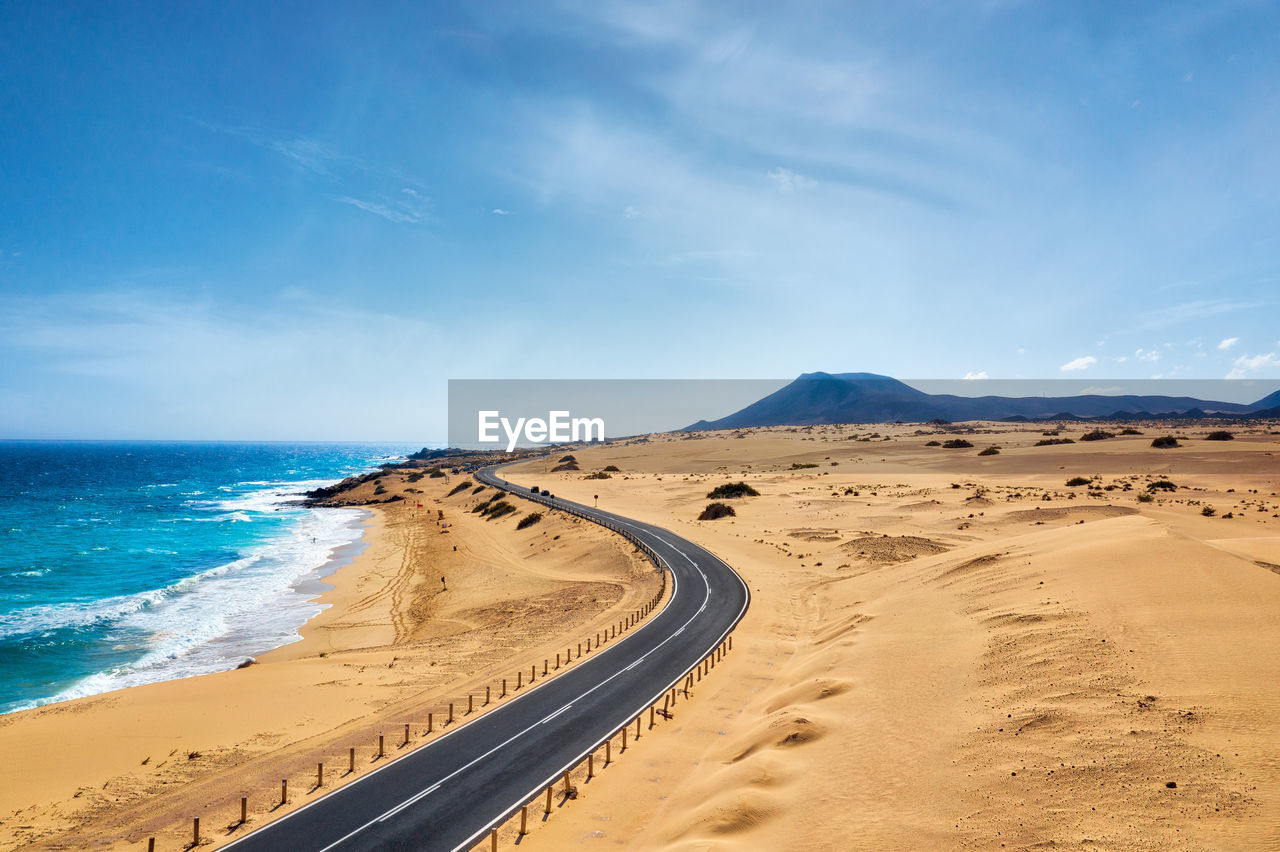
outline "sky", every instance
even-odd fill
[[[953,2],[637,3],[28,2],[8,0],[0,19],[0,437],[442,441],[448,378],[784,378],[811,371],[869,371],[909,379],[1243,379],[1238,399],[1260,398],[1280,380],[1280,17],[1274,3]]]

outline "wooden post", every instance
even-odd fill
[[[624,726],[621,731],[622,738],[620,751],[625,752],[627,746],[627,742],[628,728]]]
[[[427,733],[429,734],[433,733],[433,712],[428,712],[428,718]]]
[[[521,818],[519,834],[521,836],[528,834],[527,827],[528,806],[526,805],[521,807]]]
[[[547,676],[549,672],[549,659],[544,658],[544,664],[543,677]]]
[[[324,766],[323,762],[318,762],[317,771],[317,780],[316,787],[320,789],[323,785],[324,771]]]
[[[468,707],[467,714],[469,715],[473,712],[474,708],[474,704],[473,702],[474,698],[472,693],[468,693]]]
[[[500,698],[505,698],[507,693],[507,679],[503,677],[502,682],[502,687],[501,691]]]
[[[637,741],[641,736],[641,716],[637,716],[635,721],[636,725],[636,732],[635,737]]]
[[[651,705],[650,709],[650,713],[649,726],[651,730],[654,727],[655,723],[655,707]]]
[[[559,670],[561,661],[561,656],[559,652],[557,652],[555,660],[556,660],[555,665],[555,670]]]
[[[247,796],[242,796],[241,799],[240,824],[242,825],[247,822]]]
[[[193,846],[198,846],[200,843],[200,818],[196,816],[193,820]]]
[[[582,655],[582,643],[578,641],[577,648],[577,655],[579,659]],[[589,651],[589,646],[588,649]]]
[[[664,702],[663,709],[664,715],[669,712],[670,702],[670,693],[664,693]]]
[[[380,733],[378,740],[379,744],[378,757],[379,759],[383,758],[385,754],[384,747],[384,735]]]
[[[730,634],[727,640],[727,644],[728,650],[732,651],[733,645],[733,636]]]
[[[586,649],[587,653],[591,653],[591,639],[588,637],[586,640]]]
[[[406,723],[404,726],[404,745],[407,746],[410,741],[410,724]]]
[[[697,682],[700,682],[702,675],[702,666],[703,665],[699,664],[696,670],[696,674]]]
[[[147,848],[148,852],[155,852],[155,838],[151,836],[148,840]]]
[[[552,813],[552,800],[553,788],[549,786],[546,793],[546,798],[545,813],[547,817]]]
[[[570,782],[569,771],[565,770],[563,773],[563,777],[564,789],[566,795],[569,795],[572,790]]]
[[[607,766],[611,761],[611,740],[606,740],[605,745],[605,765]]]
[[[353,747],[349,749],[349,773],[354,773],[355,769],[355,748]]]
[[[281,800],[280,804],[283,805],[287,804],[287,799],[288,783],[287,779],[282,779],[281,792]]]
[[[487,706],[491,701],[491,687],[487,685],[486,688],[486,692],[484,706]]]
[[[536,664],[531,665],[531,673],[530,684],[534,683],[536,680]]]
[[[448,717],[445,725],[454,723],[454,703],[450,701],[449,706]]]
[[[497,828],[491,830],[490,839],[491,837],[491,852],[497,852],[498,846],[498,832]]]
[[[517,682],[515,688],[517,690],[521,688],[522,682],[522,671],[517,672]]]
[[[588,769],[587,780],[591,780],[594,776],[594,753],[588,755]]]

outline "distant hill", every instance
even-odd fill
[[[1251,405],[1203,400],[1191,397],[1082,395],[1063,397],[967,397],[945,394],[927,394],[893,378],[869,373],[827,373],[805,373],[785,387],[722,419],[694,423],[684,431],[727,429],[760,426],[861,423],[993,420],[1114,419],[1140,419],[1160,417],[1270,416],[1261,412],[1280,406],[1280,390]]]

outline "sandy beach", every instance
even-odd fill
[[[246,832],[238,823],[240,796],[249,795],[249,828],[298,806],[375,766],[377,735],[384,731],[388,757],[402,752],[404,723],[412,724],[412,748],[431,740],[424,733],[428,712],[434,713],[434,735],[439,735],[451,700],[462,722],[469,691],[480,714],[486,685],[497,702],[499,680],[562,650],[657,591],[660,580],[629,544],[597,527],[562,515],[550,515],[524,530],[514,528],[525,512],[490,521],[468,510],[485,499],[470,486],[448,497],[461,481],[424,478],[410,486],[403,476],[388,476],[382,484],[413,500],[372,506],[363,553],[326,580],[333,587],[319,599],[329,607],[301,629],[302,640],[264,655],[248,668],[127,689],[0,716],[0,751],[23,769],[0,780],[0,846],[7,848],[137,848],[153,835],[160,849],[184,848],[191,840],[191,818],[202,817],[205,837],[217,846]],[[354,504],[371,498],[377,485],[370,483],[343,499]],[[287,807],[278,806],[281,778],[294,778]],[[314,788],[320,760],[329,765],[323,790]],[[357,748],[357,772],[348,775],[348,748]]]
[[[579,786],[580,794],[520,841],[534,848],[733,849],[1025,848],[1128,849],[1277,848],[1280,844],[1280,660],[1280,437],[1269,426],[1239,430],[1234,442],[1205,442],[1197,428],[1139,427],[1146,434],[1042,447],[1044,427],[974,423],[966,426],[807,427],[647,438],[575,451],[580,470],[552,473],[553,459],[509,467],[507,477],[669,528],[724,557],[750,584],[754,603],[735,635],[736,648],[668,722]],[[277,650],[246,669],[122,691],[0,718],[0,747],[29,770],[0,787],[5,845],[127,847],[153,835],[173,849],[189,841],[190,817],[203,814],[215,845],[235,836],[239,795],[251,792],[251,827],[274,815],[281,777],[299,778],[290,808],[312,799],[317,754],[336,766],[329,784],[341,782],[347,747],[359,746],[362,772],[370,763],[378,730],[398,746],[404,725],[531,659],[540,659],[655,589],[656,577],[625,543],[595,526],[553,514],[524,530],[514,528],[531,504],[493,522],[467,510],[486,499],[473,486],[387,475],[381,493],[410,499],[374,507],[366,551],[332,577],[327,609],[304,628],[302,641]],[[696,521],[714,487],[738,481],[760,495],[727,499],[734,517]],[[1177,431],[1186,436],[1177,450],[1152,449],[1152,436]],[[377,484],[367,483],[338,499],[355,504],[370,499]],[[958,437],[973,447],[949,450],[931,443]],[[1066,424],[1059,436],[1078,438],[1082,428]]]

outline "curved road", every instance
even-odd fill
[[[702,548],[663,529],[561,499],[537,496],[498,477],[500,466],[477,471],[478,480],[610,527],[631,539],[669,568],[673,590],[666,605],[642,624],[555,677],[521,693],[478,718],[230,844],[242,852],[294,850],[457,850],[470,848],[581,761],[670,690],[721,643],[747,610],[750,591],[729,565]]]

